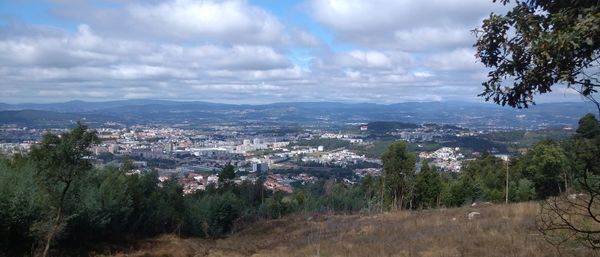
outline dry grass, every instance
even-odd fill
[[[260,222],[244,230],[219,240],[183,239],[168,235],[143,242],[133,248],[111,256],[265,256],[443,256],[592,256],[596,254],[585,249],[564,249],[559,253],[546,243],[535,227],[535,218],[538,208],[537,203],[520,203],[508,205],[495,205],[410,212],[406,211],[367,215],[322,216],[318,217],[292,217],[280,220]],[[476,211],[482,213],[475,220],[467,220],[467,214],[472,211]]]

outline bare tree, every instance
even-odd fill
[[[586,171],[580,180],[581,188],[580,193],[570,192],[566,192],[558,196],[550,198],[542,202],[536,223],[538,228],[544,235],[547,241],[558,248],[571,244],[583,245],[596,250],[600,250],[600,198],[600,177],[592,175]]]

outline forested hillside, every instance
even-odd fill
[[[263,187],[263,182],[235,184],[231,182],[236,175],[232,166],[225,167],[219,174],[219,182],[203,191],[184,196],[180,185],[170,180],[160,181],[156,172],[140,175],[130,175],[131,164],[126,162],[122,167],[94,168],[90,163],[88,147],[98,142],[96,132],[79,123],[71,132],[60,135],[46,134],[41,143],[35,146],[29,154],[3,157],[0,161],[0,236],[5,239],[0,242],[0,254],[7,256],[38,255],[69,255],[73,250],[93,249],[98,242],[112,242],[127,238],[146,238],[165,233],[204,238],[216,238],[252,227],[254,222],[267,219],[278,219],[291,214],[346,213],[375,213],[405,209],[409,210],[457,207],[477,202],[490,202],[497,203],[552,199],[567,192],[581,194],[580,200],[590,204],[589,213],[597,213],[597,205],[594,201],[600,173],[600,125],[591,113],[581,119],[576,133],[570,138],[561,142],[543,141],[523,155],[506,162],[489,154],[468,162],[459,174],[439,173],[423,159],[420,171],[416,171],[416,155],[410,151],[404,142],[393,142],[383,154],[384,174],[380,177],[365,177],[360,184],[351,186],[332,180],[307,186],[290,194],[281,192],[272,193]],[[556,221],[542,224],[551,232],[561,228],[554,218],[562,205],[547,201],[550,212],[544,221]],[[577,232],[593,238],[598,224],[588,215],[586,219],[573,221],[567,225],[585,226],[593,232]],[[572,214],[587,215],[576,210]],[[579,238],[584,245],[591,243]],[[551,234],[558,238],[564,234]]]

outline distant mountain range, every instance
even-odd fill
[[[476,129],[508,129],[512,128],[531,129],[554,127],[575,126],[580,117],[595,110],[591,104],[583,102],[579,103],[547,103],[535,105],[528,109],[514,109],[487,103],[459,102],[416,102],[389,104],[318,102],[298,102],[255,105],[246,105],[224,104],[194,101],[186,102],[158,100],[125,100],[101,102],[71,101],[62,103],[36,104],[32,103],[18,104],[0,104],[0,124],[14,124],[20,126],[50,127],[62,124],[66,127],[78,120],[83,120],[92,125],[113,122],[128,124],[158,124],[168,125],[181,124],[187,126],[204,125],[212,123],[224,123],[239,122],[272,124],[273,123],[308,124],[318,126],[334,126],[342,124],[378,121],[395,121],[418,124],[425,123],[449,124]]]

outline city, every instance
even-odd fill
[[[350,123],[341,130],[308,127],[285,131],[286,127],[271,125],[264,127],[257,124],[237,124],[233,123],[209,125],[194,129],[146,125],[128,126],[110,121],[95,129],[102,142],[91,149],[96,167],[110,166],[121,167],[124,160],[132,161],[135,174],[144,174],[152,170],[158,171],[161,181],[175,179],[183,188],[186,195],[205,188],[210,185],[216,185],[218,172],[228,164],[234,165],[237,176],[235,183],[263,181],[266,188],[273,191],[293,192],[294,188],[323,180],[332,179],[351,185],[358,183],[367,175],[380,177],[382,170],[381,151],[374,148],[389,144],[396,140],[405,140],[417,151],[420,160],[426,160],[442,172],[460,173],[462,162],[474,159],[486,151],[500,156],[509,155],[504,144],[493,143],[485,138],[491,132],[446,125],[426,124],[420,125],[394,122]],[[27,154],[32,144],[38,143],[43,133],[63,133],[67,129],[35,128],[19,127],[15,124],[4,124],[0,129],[0,134],[4,141],[0,143],[0,150],[5,154]],[[566,136],[571,132],[569,126],[561,129]],[[474,148],[470,140],[480,140]],[[421,167],[418,160],[417,170]]]

